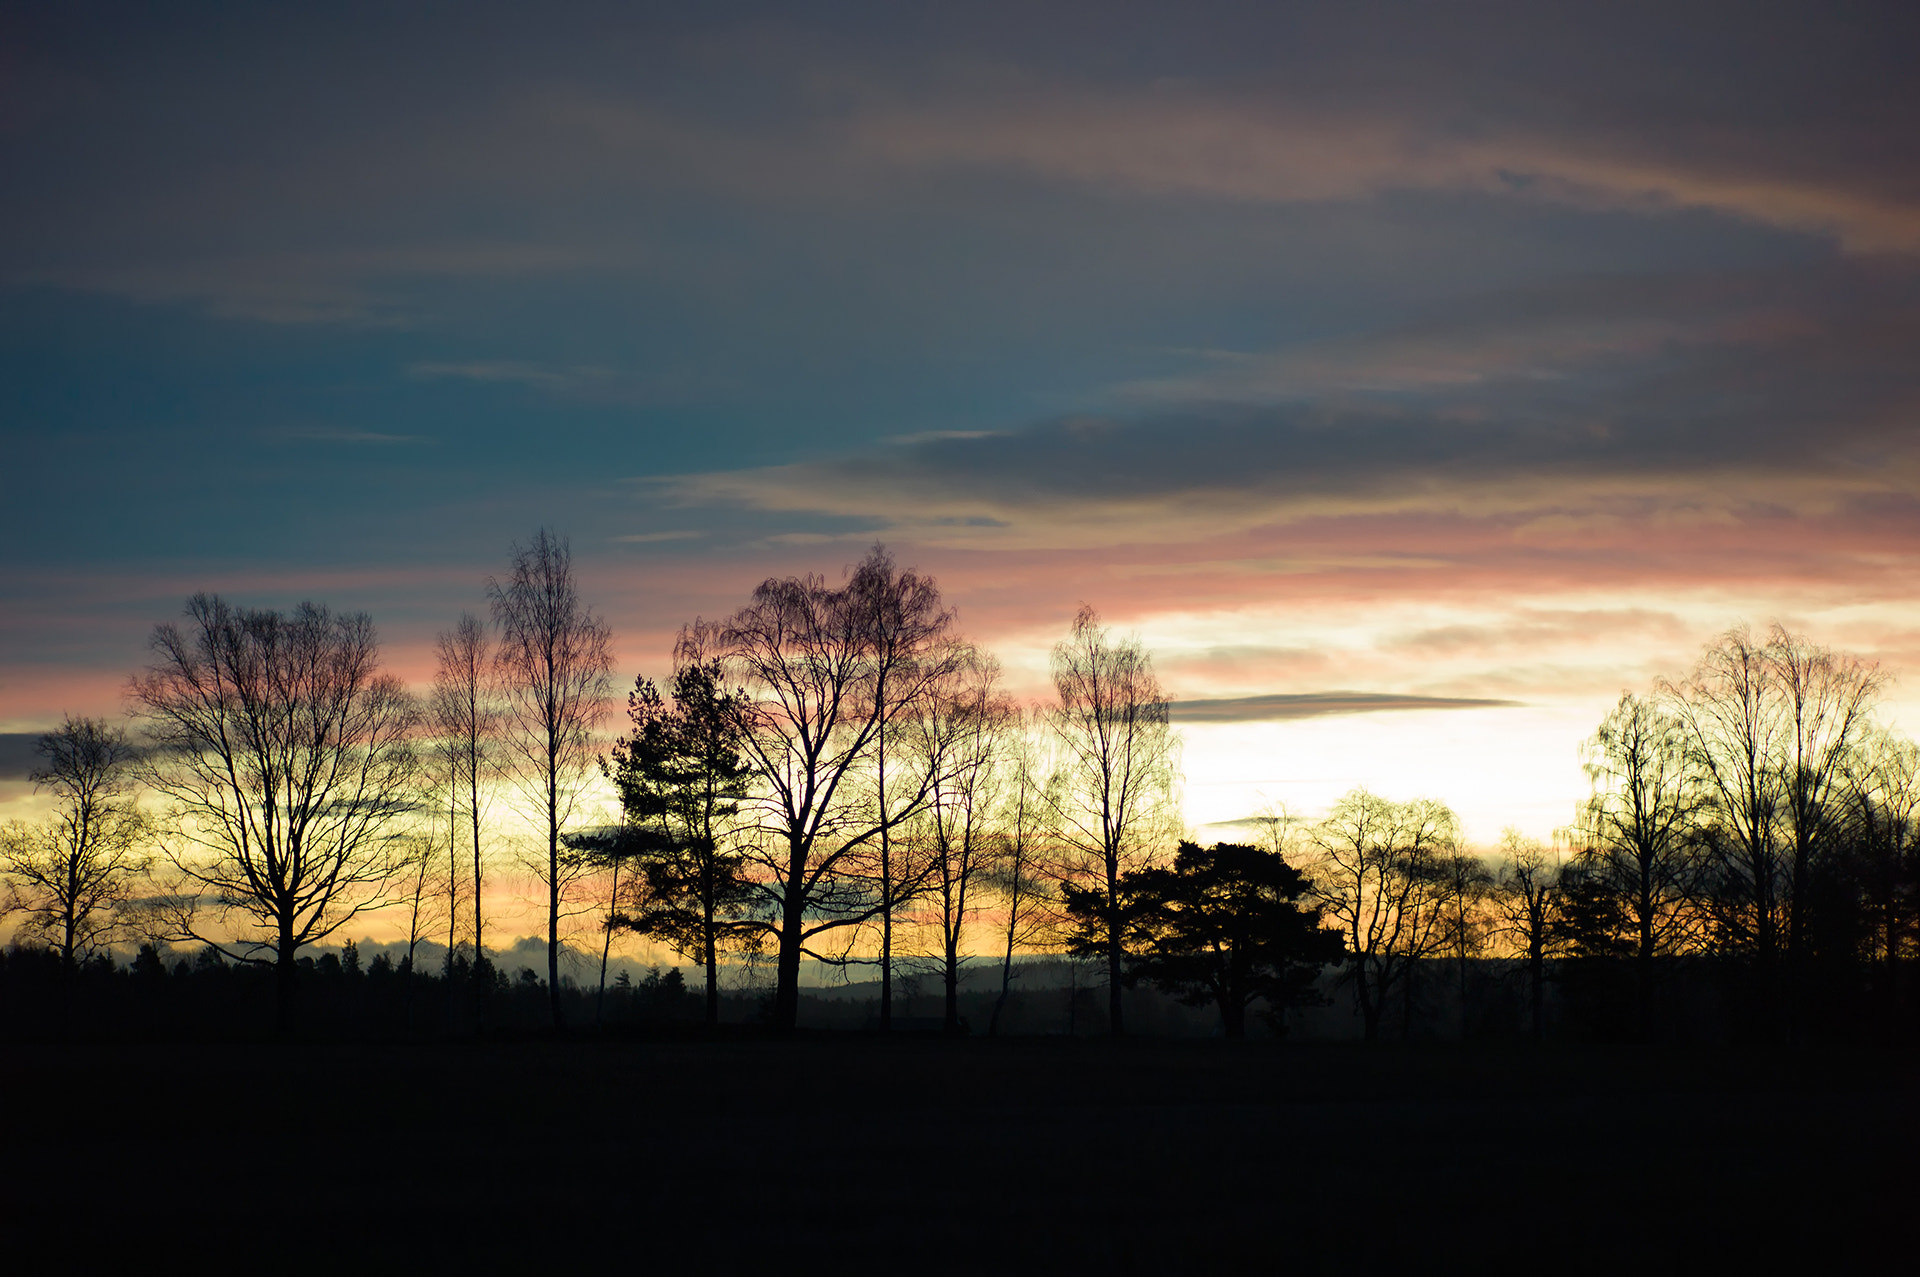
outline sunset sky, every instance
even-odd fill
[[[202,589],[254,606],[313,600],[373,613],[395,670],[424,681],[434,632],[484,605],[483,581],[539,525],[568,534],[589,598],[616,630],[620,681],[662,673],[678,626],[735,609],[766,575],[841,571],[877,539],[937,578],[966,630],[1001,655],[1016,691],[1044,694],[1046,654],[1083,600],[1147,644],[1184,723],[1187,818],[1197,827],[1282,802],[1310,816],[1351,785],[1453,803],[1480,847],[1510,823],[1546,839],[1585,792],[1578,747],[1620,692],[1684,670],[1712,637],[1744,618],[1872,657],[1895,674],[1886,717],[1920,732],[1920,7],[1887,4],[1552,4],[563,4],[9,6],[0,17],[0,733],[0,817],[28,811],[25,740],[67,712],[116,715],[149,631]]]

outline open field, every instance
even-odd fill
[[[1156,1271],[1251,1256],[1263,1268],[1600,1272],[1628,1265],[1654,1271],[1800,1259],[1841,1271],[1883,1241],[1910,1246],[1920,1072],[1913,1054],[1315,1046],[1180,1041],[880,1040],[850,1035],[716,1041],[527,1041],[418,1045],[14,1045],[2,1071],[9,1107],[8,1236],[46,1237],[55,1228],[95,1259],[189,1256],[204,1267],[569,1267],[605,1262],[640,1270],[705,1251],[723,1271],[803,1259],[802,1269]]]

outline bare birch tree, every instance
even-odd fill
[[[993,658],[971,651],[962,657],[950,677],[935,686],[915,722],[920,738],[917,751],[925,760],[933,780],[921,822],[927,849],[928,889],[939,946],[937,960],[942,974],[944,997],[944,1030],[950,1034],[959,1032],[958,996],[965,930],[979,907],[979,892],[993,861],[996,816],[1006,769],[1009,729],[1017,720],[1018,708],[998,691],[999,665]]]
[[[134,679],[131,692],[152,743],[139,772],[169,809],[173,837],[166,854],[183,881],[174,931],[231,957],[276,968],[276,1020],[283,1031],[291,1026],[299,948],[325,939],[362,913],[382,906],[417,807],[419,764],[412,744],[420,712],[400,681],[379,672],[377,635],[366,613],[334,615],[323,607],[303,603],[290,614],[233,608],[215,596],[197,595],[186,606],[186,625],[158,625],[150,640],[153,663]],[[221,929],[209,930],[198,918],[202,899],[214,905]]]
[[[1327,921],[1344,934],[1349,958],[1343,974],[1352,984],[1366,1040],[1377,1040],[1383,1013],[1397,991],[1410,1021],[1412,973],[1417,963],[1440,949],[1448,939],[1448,883],[1443,861],[1458,850],[1458,821],[1451,809],[1427,798],[1399,804],[1358,788],[1342,797],[1309,835],[1310,857],[1307,870]]]
[[[1864,905],[1871,936],[1871,953],[1883,1032],[1894,1032],[1904,971],[1920,913],[1920,795],[1920,749],[1913,741],[1878,727],[1857,744],[1848,761],[1849,796],[1853,809],[1853,830],[1862,859]]]
[[[465,858],[471,862],[469,885],[475,967],[484,962],[484,862],[482,832],[487,807],[486,790],[497,762],[494,753],[501,717],[494,698],[494,661],[485,629],[477,617],[464,613],[453,630],[441,632],[436,639],[436,671],[428,712],[448,778],[451,823],[465,824]],[[456,837],[452,849],[458,852],[460,839]],[[449,927],[457,921],[450,910]]]
[[[50,822],[38,825],[13,820],[0,827],[0,878],[8,886],[8,898],[0,904],[0,917],[18,910],[25,914],[24,934],[47,937],[69,971],[117,937],[122,912],[147,861],[141,850],[149,825],[138,807],[132,774],[136,753],[122,729],[99,719],[66,717],[60,729],[41,735],[34,746],[43,761],[28,776],[37,789],[51,793],[55,806]]]
[[[1785,1029],[1793,1033],[1803,992],[1809,881],[1842,829],[1847,806],[1842,790],[1847,755],[1867,731],[1884,676],[1876,668],[1810,643],[1775,624],[1763,645],[1743,626],[1734,628],[1708,650],[1687,680],[1662,687],[1687,730],[1691,760],[1707,784],[1720,871],[1714,913],[1723,945],[1751,956],[1763,1005],[1786,1016]],[[1778,969],[1784,957],[1792,983],[1782,1001]]]
[[[1053,838],[1072,864],[1068,868],[1100,891],[1108,931],[1104,954],[1109,998],[1109,1033],[1124,1034],[1122,1003],[1125,932],[1119,879],[1129,871],[1146,867],[1157,851],[1168,850],[1179,833],[1176,789],[1177,739],[1169,722],[1169,703],[1153,670],[1151,658],[1136,638],[1114,639],[1091,607],[1081,607],[1069,635],[1051,651],[1051,672],[1059,701],[1049,718],[1056,750],[1056,766],[1045,792]]]
[[[562,855],[561,831],[575,818],[583,789],[597,762],[593,732],[611,694],[611,631],[580,599],[567,541],[542,527],[527,546],[513,545],[508,579],[488,581],[488,592],[500,640],[495,661],[509,729],[503,737],[514,758],[516,775],[536,809],[544,832],[545,856],[534,868],[547,889],[547,937],[549,1002],[554,1028],[563,1027],[559,961],[562,906],[570,882],[585,870],[582,858]]]
[[[1689,734],[1683,722],[1649,701],[1626,692],[1586,746],[1586,770],[1593,792],[1579,814],[1577,865],[1594,888],[1617,903],[1630,928],[1635,978],[1636,1021],[1643,1036],[1651,1030],[1651,1003],[1657,962],[1686,949],[1698,930],[1697,902],[1704,883],[1698,823],[1706,813],[1707,795],[1689,757]]]
[[[1794,984],[1788,1013],[1797,1015],[1806,992],[1810,882],[1845,834],[1850,813],[1845,790],[1847,759],[1872,728],[1871,716],[1885,679],[1879,668],[1815,644],[1776,625],[1771,628],[1766,651],[1782,706],[1783,726],[1779,764],[1788,865],[1789,912],[1786,951]]]
[[[1491,897],[1498,921],[1498,932],[1522,959],[1527,977],[1530,1034],[1537,1040],[1543,1036],[1546,965],[1556,930],[1560,892],[1560,867],[1558,859],[1539,842],[1510,827],[1503,831],[1500,856]]]
[[[1687,734],[1689,760],[1701,777],[1710,806],[1706,845],[1715,860],[1718,880],[1712,901],[1717,944],[1752,956],[1763,998],[1771,994],[1786,905],[1778,822],[1784,800],[1778,763],[1785,726],[1768,656],[1743,625],[1730,631],[1705,652],[1693,671],[1681,683],[1662,682],[1661,689]]]
[[[777,945],[774,1025],[791,1030],[798,1010],[798,979],[803,956],[845,961],[851,941],[836,953],[823,953],[814,943],[836,932],[852,937],[860,927],[879,920],[893,904],[874,863],[882,834],[910,817],[926,801],[927,773],[916,776],[908,793],[889,786],[884,806],[875,800],[873,760],[884,725],[901,712],[900,687],[913,681],[922,653],[912,644],[875,642],[872,599],[852,587],[832,588],[818,575],[764,581],[748,605],[722,623],[697,622],[682,635],[679,660],[717,660],[727,683],[748,693],[740,708],[740,741],[760,780],[755,806],[760,836],[748,844],[757,869],[755,888],[764,903],[757,924]],[[869,580],[891,569],[874,566],[885,554],[879,547],[853,575]]]
[[[1041,769],[1042,752],[1035,738],[1037,724],[1026,714],[1016,711],[1008,724],[1003,805],[998,815],[993,858],[986,881],[1003,912],[997,933],[1002,943],[1001,982],[989,1020],[988,1035],[995,1036],[1008,1001],[1015,974],[1015,951],[1052,941],[1061,926],[1049,884],[1058,876],[1046,863],[1045,807]]]
[[[954,614],[942,604],[935,581],[912,570],[899,570],[892,555],[877,543],[853,572],[847,586],[848,601],[860,620],[869,649],[871,711],[874,721],[873,781],[877,829],[880,951],[880,1028],[884,1032],[892,1026],[895,922],[900,909],[924,880],[926,866],[896,865],[893,832],[902,819],[921,809],[927,799],[940,756],[921,751],[919,771],[889,792],[889,743],[899,725],[925,710],[936,685],[957,666],[958,650],[948,639]]]

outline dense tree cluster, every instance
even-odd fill
[[[785,1031],[798,1024],[803,962],[822,962],[877,984],[876,1028],[893,1028],[897,987],[937,979],[945,1032],[963,1032],[964,969],[997,954],[998,994],[972,1011],[999,1030],[1025,953],[1069,958],[1071,1013],[1124,1031],[1128,989],[1149,989],[1214,1012],[1230,1038],[1344,1001],[1360,1036],[1575,1030],[1623,1037],[1706,1031],[1784,1036],[1912,1030],[1920,751],[1874,724],[1877,670],[1786,633],[1729,632],[1687,676],[1623,698],[1586,747],[1593,794],[1559,849],[1508,832],[1494,856],[1472,854],[1444,804],[1352,791],[1313,823],[1273,815],[1260,845],[1182,841],[1177,738],[1148,652],[1083,609],[1052,654],[1053,701],[1024,707],[1001,690],[998,662],[961,635],[934,582],[876,547],[837,584],[817,575],[766,580],[735,614],[683,627],[667,680],[636,679],[617,740],[598,735],[611,697],[611,634],[579,594],[566,541],[542,529],[488,586],[493,624],[465,615],[436,641],[437,673],[423,699],[383,672],[370,619],[308,604],[283,615],[201,595],[152,635],[152,663],[133,680],[134,730],[74,719],[40,741],[52,820],[0,830],[0,863],[17,923],[8,987],[85,988],[271,990],[275,1025],[335,1023],[356,1005],[382,1026],[512,1027],[543,999],[548,1024],[616,1021],[648,1006],[718,1022],[741,1003],[727,972],[772,972],[751,1014]],[[513,871],[515,859],[545,897],[545,973],[498,971],[486,946],[485,884]],[[699,985],[635,994],[611,959],[620,936],[644,937],[696,966]],[[316,946],[378,909],[403,926],[404,946],[365,969]],[[561,971],[568,943],[599,952],[590,995]],[[438,970],[415,969],[430,943]]]

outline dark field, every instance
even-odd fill
[[[1264,1270],[1582,1272],[1777,1267],[1791,1259],[1836,1272],[1867,1262],[1902,1272],[1916,1242],[1916,1058],[1910,1053],[1313,1046],[1180,1041],[878,1040],[850,1035],[782,1041],[531,1041],[423,1045],[13,1045],[3,1073],[9,1114],[8,1236],[59,1239],[81,1265],[220,1271],[614,1266],[639,1272],[709,1254],[712,1268],[871,1271],[1176,1271],[1229,1260]]]

